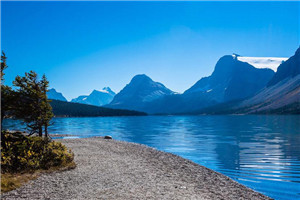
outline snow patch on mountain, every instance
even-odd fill
[[[234,58],[237,58],[237,60],[248,63],[256,68],[267,68],[271,69],[276,72],[279,65],[286,61],[289,58],[281,57],[249,57],[237,56],[233,55]]]
[[[109,94],[110,93],[106,90],[97,90],[100,92]]]

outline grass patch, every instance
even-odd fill
[[[32,173],[14,174],[7,173],[5,174],[1,174],[1,193],[7,192],[15,189],[21,186],[25,183],[38,177],[38,174],[36,173],[30,174]]]
[[[28,137],[18,132],[14,133],[6,132],[2,132],[1,137],[1,193],[9,191],[15,189],[19,187],[30,180],[37,178],[40,174],[44,173],[48,173],[56,171],[62,171],[72,169],[76,167],[76,164],[74,162],[74,154],[64,145],[59,142],[49,140],[48,138],[34,137]]]
[[[29,172],[17,173],[7,173],[1,174],[1,194],[18,188],[19,187],[20,187],[29,181],[38,178],[41,174],[46,173],[58,172],[73,169],[77,166],[76,165],[74,161],[73,161],[64,166],[56,167],[52,167],[47,170],[38,170]]]

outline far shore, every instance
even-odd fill
[[[171,153],[166,153],[143,145],[113,140],[108,140],[98,137],[93,138],[59,140],[71,149],[75,154],[75,161],[77,165],[75,169],[67,171],[44,174],[36,179],[13,191],[2,194],[2,199],[79,199],[271,199],[234,181],[226,176]]]

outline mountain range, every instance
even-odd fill
[[[99,106],[104,106],[110,108],[134,110],[151,114],[180,114],[184,113],[195,114],[211,114],[224,113],[228,114],[236,113],[240,114],[263,113],[300,113],[300,47],[293,56],[289,58],[253,57],[245,57],[234,54],[221,57],[216,64],[213,72],[210,76],[202,78],[191,87],[181,94],[175,92],[167,88],[161,83],[152,80],[151,78],[144,74],[134,76],[130,82],[117,94],[113,92],[107,87],[100,91],[94,90],[89,96],[80,96],[71,102],[75,102]],[[54,95],[52,90],[51,95],[57,99],[63,95]]]
[[[71,100],[71,102],[97,106],[102,106],[110,103],[113,99],[115,95],[115,91],[114,93],[109,87],[105,87],[101,90],[94,90],[88,95],[82,95],[78,97]],[[53,88],[47,92],[48,99],[63,101],[67,102],[67,99],[64,97],[62,93],[58,92]]]
[[[245,62],[240,61],[235,55],[226,55],[219,59],[212,74],[210,76],[202,78],[182,94],[175,93],[165,87],[161,83],[155,82],[145,75],[137,75],[132,80],[114,99],[107,107],[116,108],[131,109],[146,112],[152,114],[166,114],[189,113],[211,106],[226,102],[241,100],[252,96],[264,87],[271,80],[275,73],[273,70],[266,68],[257,68]],[[147,101],[143,99],[147,99],[148,95],[152,96],[152,94],[159,94]]]
[[[71,100],[71,102],[86,104],[90,105],[101,106],[108,104],[111,102],[116,94],[108,87],[105,87],[101,90],[93,90],[91,94],[87,95],[82,95],[76,98]]]

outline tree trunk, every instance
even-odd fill
[[[39,129],[39,136],[42,137],[42,126],[40,126]]]
[[[1,130],[3,130],[3,125],[2,127],[3,121],[3,115],[2,114],[3,110],[1,113]]]
[[[2,126],[3,128],[2,124],[3,126],[3,120],[5,116],[4,112],[6,111],[2,110],[2,107],[1,108],[1,130],[3,130]],[[4,106],[2,104],[2,103],[1,101],[1,106]]]
[[[48,128],[47,130],[48,126],[46,124],[45,126],[45,136],[47,139],[48,135]]]

